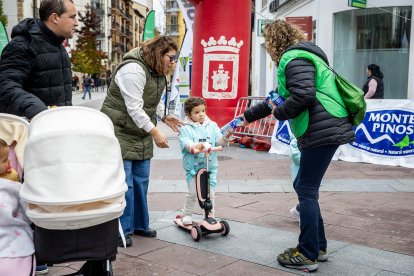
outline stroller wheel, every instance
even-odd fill
[[[227,221],[222,220],[221,222],[220,220],[220,223],[223,229],[221,233],[223,236],[227,236],[228,235],[230,231],[230,227]]]
[[[202,235],[202,232],[200,227],[199,226],[195,226],[191,228],[191,235],[194,241],[199,241]]]

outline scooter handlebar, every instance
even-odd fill
[[[192,154],[207,153],[214,151],[222,151],[223,149],[222,145],[217,147],[211,147],[207,150],[200,150],[193,148],[191,151]]]

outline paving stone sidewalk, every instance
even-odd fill
[[[188,233],[179,229],[172,220],[182,207],[185,197],[186,186],[182,168],[177,136],[160,123],[160,128],[169,136],[170,150],[156,149],[152,164],[149,198],[151,227],[158,230],[158,236],[154,239],[135,237],[133,247],[120,249],[114,264],[114,275],[301,275],[306,273],[281,267],[276,260],[276,256],[285,249],[296,245],[299,232],[298,222],[290,217],[289,209],[296,205],[297,199],[291,186],[290,171],[290,161],[288,157],[245,149],[232,145],[220,154],[218,182],[216,201],[216,214],[230,223],[231,230],[229,236],[213,235],[204,237],[198,242],[194,242]],[[414,275],[414,171],[407,168],[338,161],[332,161],[324,179],[320,195],[320,204],[324,219],[330,257],[328,262],[320,263],[317,275]],[[75,271],[82,263],[71,263],[56,266],[50,269],[49,275],[61,275]],[[197,218],[201,218],[201,210],[197,210]]]

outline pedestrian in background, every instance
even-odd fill
[[[367,79],[363,86],[362,90],[364,91],[364,98],[367,99],[384,99],[384,91],[383,74],[380,69],[380,66],[379,66],[375,64],[371,64],[367,66]]]
[[[297,176],[299,170],[300,160],[301,154],[297,144],[297,139],[293,136],[290,142],[289,147],[289,155],[291,159],[291,172],[292,182],[294,183],[295,179]],[[300,223],[300,208],[299,204],[296,204],[291,210],[290,208],[290,213],[293,218],[299,220]]]
[[[143,43],[142,48],[136,48],[125,54],[121,63],[114,74],[114,79],[110,85],[108,93],[104,101],[101,111],[110,117],[114,125],[116,135],[119,141],[124,161],[124,166],[128,188],[126,195],[126,207],[120,219],[126,240],[126,246],[132,245],[131,234],[147,237],[155,237],[157,232],[149,227],[149,218],[147,197],[150,169],[150,162],[153,155],[153,142],[159,148],[169,148],[166,136],[156,127],[157,122],[156,115],[160,115],[165,123],[175,131],[182,125],[181,121],[171,115],[164,115],[164,103],[160,100],[167,83],[166,76],[173,72],[177,58],[177,44],[168,36],[159,36]]]
[[[0,112],[23,116],[30,119],[42,111],[46,110],[48,106],[65,106],[72,105],[72,75],[70,59],[62,43],[67,38],[72,37],[78,24],[76,17],[76,10],[72,0],[41,0],[39,12],[40,19],[26,18],[17,25],[13,27],[11,35],[12,40],[7,44],[2,53],[0,64]]]
[[[347,112],[341,105],[341,99],[335,84],[335,79],[327,66],[328,60],[323,50],[311,42],[306,41],[304,33],[297,27],[281,20],[275,20],[265,26],[264,34],[266,50],[277,65],[278,89],[280,96],[284,98],[285,102],[277,107],[270,101],[261,103],[245,111],[243,115],[246,124],[267,116],[272,113],[279,121],[290,120],[291,129],[297,140],[301,154],[298,174],[294,181],[294,188],[298,196],[300,208],[300,232],[298,245],[294,248],[289,248],[280,254],[277,259],[282,266],[309,271],[314,271],[318,269],[318,261],[325,261],[328,257],[326,240],[323,221],[318,201],[320,184],[335,152],[339,145],[353,141],[355,137]]]
[[[93,79],[90,77],[89,77],[88,73],[86,73],[83,80],[83,85],[84,95],[80,98],[85,99],[86,94],[88,93],[90,101],[91,99],[91,90],[93,83]]]

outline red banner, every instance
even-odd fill
[[[248,94],[249,72],[251,21],[251,1],[229,0],[202,0],[204,1],[189,0],[195,7],[192,66],[192,83],[191,92],[192,96],[200,96],[207,100],[207,113],[210,118],[221,126],[231,120],[234,116],[234,110],[240,97],[246,97]]]

